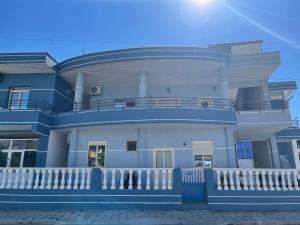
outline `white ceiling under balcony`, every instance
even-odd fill
[[[174,60],[170,59],[161,60],[146,59],[148,60],[139,60],[118,62],[112,63],[98,64],[82,68],[79,70],[85,74],[85,86],[98,84],[105,85],[126,86],[137,86],[138,82],[138,72],[145,72],[147,75],[147,85],[168,85],[172,82],[172,85],[198,84],[215,84],[219,82],[219,69],[223,64],[219,62],[213,62],[205,60],[182,60],[178,59]],[[71,84],[75,86],[75,81],[76,71],[68,71],[60,74],[63,78]]]
[[[79,69],[68,70],[59,74],[72,85],[75,86],[76,75],[77,71],[81,71],[86,75],[85,80],[85,86],[94,85],[132,86],[137,86],[138,82],[138,72],[145,72],[147,75],[147,85],[168,85],[211,84],[215,85],[220,83],[220,74],[219,69],[226,64],[220,61],[196,59],[138,59],[136,60],[131,60],[118,62],[102,63],[86,66]],[[280,54],[276,52],[274,53],[266,53],[254,55],[239,56],[231,57],[228,67],[229,80],[231,87],[238,86],[242,83],[246,83],[249,81],[262,80],[267,79],[280,64]]]

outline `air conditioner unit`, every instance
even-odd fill
[[[199,107],[205,108],[209,108],[213,107],[213,100],[210,98],[206,98],[208,99],[198,99],[198,103]]]
[[[102,90],[101,86],[89,86],[89,95],[101,95]]]

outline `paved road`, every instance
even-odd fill
[[[240,213],[225,213],[205,211],[196,210],[186,211],[149,211],[145,210],[141,211],[137,210],[99,210],[95,211],[0,211],[0,225],[19,225],[23,224],[40,225],[51,225],[55,224],[60,225],[113,225],[183,225],[219,225],[269,225],[293,225],[300,224],[300,212],[288,212]]]

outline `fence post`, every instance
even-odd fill
[[[93,168],[91,174],[91,185],[90,183],[91,190],[100,190],[101,188],[101,170],[98,168]]]
[[[180,167],[176,167],[174,170],[173,177],[174,175],[173,184],[173,189],[180,193],[182,193],[182,182],[181,171]]]

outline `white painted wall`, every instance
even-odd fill
[[[50,131],[48,148],[46,164],[46,167],[65,167],[67,166],[69,146],[67,142],[67,134],[66,132],[52,131],[54,130]]]
[[[83,167],[87,166],[88,155],[88,141],[107,141],[106,163],[106,167],[153,167],[153,148],[175,148],[175,165],[184,168],[188,168],[193,167],[192,141],[213,141],[214,163],[214,167],[228,167],[228,151],[224,127],[213,127],[197,125],[171,124],[157,124],[155,125],[141,125],[140,127],[132,125],[114,126],[105,126],[94,128],[89,128],[78,130],[76,135],[74,131],[72,133],[74,137],[71,137],[68,166],[72,166]],[[138,152],[126,152],[126,142],[131,140],[137,140],[139,148]],[[231,161],[235,162],[235,155],[230,154]],[[232,151],[235,146],[229,146]]]

